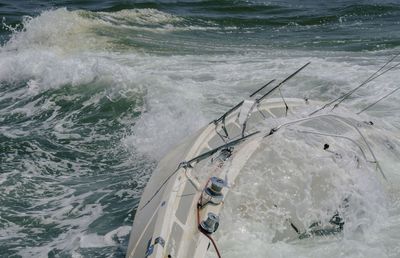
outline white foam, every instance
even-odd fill
[[[396,257],[399,253],[393,249],[394,244],[400,237],[386,234],[388,221],[399,219],[400,213],[389,215],[388,209],[394,205],[385,193],[385,189],[379,179],[380,175],[371,164],[363,163],[358,169],[354,159],[352,143],[337,141],[332,148],[343,156],[336,161],[333,154],[322,152],[310,136],[296,135],[281,132],[266,140],[267,151],[258,153],[247,169],[242,172],[235,187],[231,189],[224,203],[219,230],[215,236],[220,250],[223,256],[234,257],[250,256],[255,257],[339,257]],[[335,237],[287,242],[281,241],[275,243],[273,239],[276,231],[288,227],[288,224],[282,225],[282,215],[287,214],[288,210],[282,211],[270,207],[271,203],[295,209],[293,214],[308,225],[317,220],[324,221],[332,216],[329,211],[334,212],[347,196],[349,201],[347,209],[344,213],[345,225],[343,234]],[[301,225],[296,218],[294,224]],[[317,195],[314,191],[320,191]],[[215,257],[211,253],[209,257]]]
[[[144,25],[151,25],[150,31],[171,31],[180,29],[195,30],[214,30],[212,23],[204,27],[182,25],[182,18],[151,9],[139,10],[126,10],[114,13],[96,13],[58,9],[43,12],[39,17],[25,19],[23,31],[14,33],[12,39],[0,49],[0,80],[13,85],[25,81],[27,87],[0,95],[1,99],[12,99],[10,109],[1,110],[7,115],[10,110],[29,117],[52,109],[55,113],[37,130],[54,129],[54,136],[58,139],[79,139],[72,129],[72,116],[79,116],[79,112],[75,111],[54,122],[58,107],[50,100],[38,106],[33,102],[22,104],[18,101],[67,85],[81,87],[97,85],[105,91],[94,95],[83,106],[95,105],[106,95],[109,101],[132,96],[140,98],[145,95],[145,105],[135,107],[137,111],[143,111],[142,115],[131,129],[132,121],[126,121],[127,133],[122,142],[137,152],[143,153],[154,159],[158,159],[181,140],[226,111],[254,90],[273,78],[282,79],[311,59],[312,64],[282,88],[283,94],[289,97],[307,97],[311,99],[329,100],[358,84],[387,60],[386,53],[340,53],[287,51],[268,49],[228,54],[202,55],[181,55],[161,56],[136,53],[134,46],[127,52],[120,51],[127,46],[120,46],[109,36],[100,35],[95,31],[113,31],[117,29],[147,29]],[[68,174],[57,177],[41,175],[40,170],[47,166],[57,171],[74,171],[76,176],[85,175],[88,164],[77,162],[40,162],[25,162],[22,182],[26,185],[36,176],[43,176],[43,182],[33,190],[38,192],[58,190],[52,197],[38,197],[37,206],[52,203],[52,208],[28,214],[46,224],[56,223],[72,229],[55,238],[49,243],[21,250],[19,254],[25,256],[45,257],[51,249],[57,248],[71,253],[76,257],[80,257],[78,248],[113,246],[118,244],[113,240],[126,234],[129,227],[121,227],[104,236],[86,233],[89,225],[103,214],[103,207],[99,204],[84,205],[85,200],[90,197],[90,193],[74,195],[74,189],[61,186],[58,180],[66,180],[72,177]],[[381,256],[385,249],[394,250],[398,242],[397,231],[399,223],[399,210],[388,206],[392,214],[383,221],[373,217],[378,213],[369,213],[363,224],[372,223],[361,236],[365,243],[353,236],[328,244],[298,246],[286,243],[267,244],[270,230],[265,222],[232,221],[232,225],[237,225],[236,230],[218,239],[221,247],[228,251],[228,257],[265,257],[266,253],[273,257],[333,257],[359,254],[366,257]],[[396,86],[400,78],[398,73],[394,72],[359,91],[348,103],[356,111]],[[387,112],[368,112],[364,117],[385,124],[385,128],[398,134],[400,119],[396,111],[400,97],[395,95],[374,110],[391,110]],[[25,133],[3,125],[0,132],[11,138],[22,137]],[[116,191],[117,196],[137,197],[141,189]],[[93,134],[86,139],[81,139],[78,144],[90,143],[94,139],[110,139],[106,136]],[[363,201],[370,201],[379,208],[376,212],[386,210],[377,204],[377,200],[367,194],[360,197]],[[144,173],[133,178],[142,187],[149,176]],[[3,193],[17,193],[21,183],[6,187]],[[55,157],[45,150],[35,148],[35,152],[50,159]],[[359,186],[369,186],[370,181],[361,177],[354,183]],[[21,229],[16,227],[10,227],[8,232],[15,237]],[[12,176],[0,178],[2,186]],[[76,96],[62,96],[66,100],[73,101]],[[250,243],[250,248],[241,248],[243,242]],[[388,156],[388,150],[382,149],[382,156]],[[69,149],[82,151],[74,144]],[[138,164],[134,159],[128,163],[134,166]],[[17,110],[13,108],[14,103],[21,104]],[[391,257],[395,257],[400,252],[394,251]],[[82,215],[71,218],[68,214]],[[389,166],[392,170],[398,167]]]
[[[147,68],[157,71],[148,80],[146,102],[146,110],[140,120],[135,126],[133,136],[126,140],[137,148],[156,157],[161,157],[169,148],[182,140],[183,138],[224,112],[237,103],[253,90],[272,78],[282,79],[307,61],[312,61],[311,66],[303,71],[282,89],[284,96],[289,97],[306,97],[311,99],[330,100],[356,86],[378,66],[371,58],[366,61],[351,58],[329,57],[319,57],[316,52],[312,57],[299,56],[291,57],[278,57],[273,54],[265,53],[259,53],[257,56],[253,54],[233,56],[203,56],[199,57],[193,56],[158,58]],[[393,88],[398,75],[392,72],[390,80],[378,81],[362,91],[365,95],[369,92],[380,92],[382,87]],[[359,110],[360,103],[372,102],[376,94],[372,94],[364,100],[349,100],[344,103],[355,107],[354,110]],[[399,118],[395,116],[390,123],[399,123]],[[392,101],[396,101],[400,98],[394,95]],[[366,62],[361,66],[357,62]]]
[[[110,21],[115,24],[120,25],[135,23],[135,24],[148,25],[155,25],[160,24],[164,25],[178,22],[183,21],[183,18],[154,9],[145,8],[143,9],[128,9],[110,13],[106,12],[101,12],[93,14],[100,18],[104,20]]]

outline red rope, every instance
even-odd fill
[[[203,193],[203,191],[200,196],[200,198],[197,204],[197,223],[199,231],[203,234],[212,242],[213,246],[217,253],[218,257],[219,258],[221,258],[221,255],[214,239],[202,228],[201,229],[200,222],[200,211],[201,203],[200,203],[202,199]],[[205,185],[207,186],[210,180],[210,178]]]
[[[201,228],[198,229],[200,229],[200,233],[201,231],[212,243],[216,252],[217,252],[218,258],[221,258],[221,255],[214,239],[206,232]]]

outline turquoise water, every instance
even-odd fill
[[[249,92],[273,78],[282,78],[309,60],[313,63],[282,91],[287,96],[328,100],[357,85],[400,50],[400,4],[393,1],[294,1],[56,1],[18,1],[11,3],[0,1],[0,15],[2,22],[0,33],[0,233],[0,257],[124,257],[128,236],[140,195],[158,160],[174,145],[240,100]],[[353,95],[348,104],[356,111],[398,86],[400,76],[397,69]],[[400,128],[399,95],[394,95],[368,113],[371,119],[378,120],[396,134]],[[387,245],[373,247],[384,257],[399,257],[398,238],[389,230],[382,237]],[[389,225],[381,225],[383,229],[400,227],[400,212],[398,195],[388,197]]]

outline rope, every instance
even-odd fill
[[[218,258],[221,258],[222,257],[216,244],[215,240],[206,232],[201,228],[199,227],[200,232],[202,233],[212,242],[213,246],[217,253]]]
[[[222,257],[219,250],[217,245],[214,239],[206,232],[201,228],[200,223],[200,213],[201,203],[200,203],[202,199],[203,195],[203,191],[202,190],[200,197],[200,198],[196,206],[197,212],[197,223],[199,231],[209,239],[213,245],[214,248],[217,254],[218,258],[220,258]],[[207,186],[210,180],[210,177],[205,185]]]

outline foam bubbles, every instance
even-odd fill
[[[81,257],[93,255],[88,249],[107,249],[109,254],[115,254],[124,243],[128,234],[132,211],[137,205],[142,191],[156,163],[169,149],[241,100],[251,92],[271,79],[282,79],[311,59],[312,64],[281,90],[286,97],[306,97],[321,100],[328,100],[351,88],[377,69],[387,58],[387,53],[337,53],[281,50],[231,44],[227,42],[221,45],[203,41],[196,37],[190,42],[180,36],[179,31],[216,31],[223,34],[215,24],[197,25],[177,16],[152,9],[124,10],[115,13],[74,11],[62,8],[45,11],[35,18],[26,17],[21,31],[15,31],[10,39],[0,50],[0,130],[5,156],[1,157],[0,197],[4,206],[0,207],[2,229],[0,237],[7,242],[4,250],[10,255],[35,256],[41,257],[52,255]],[[382,247],[392,250],[398,244],[394,228],[398,229],[398,208],[388,207],[390,215],[381,221],[368,211],[360,222],[366,231],[360,235],[374,247],[367,248],[357,240],[350,238],[328,244],[311,244],[298,247],[287,243],[265,244],[270,238],[268,224],[263,221],[240,221],[243,225],[221,237],[219,241],[230,257],[264,257],[265,251],[273,257],[337,255],[339,248],[342,255],[358,253],[368,256],[380,254]],[[396,86],[399,79],[398,73],[391,74],[357,93],[348,103],[355,110]],[[399,119],[395,112],[384,112],[387,107],[395,111],[399,96],[394,96],[378,108],[364,115],[367,119],[398,126]],[[360,201],[360,209],[367,207],[381,211],[379,190],[359,195],[361,201],[371,201],[372,207]],[[367,178],[338,178],[337,184],[352,181],[354,185],[369,188],[375,183]],[[251,243],[253,248],[245,249],[237,245],[230,245],[228,237]],[[164,49],[177,49],[177,54],[157,55]],[[310,175],[304,175],[302,183],[309,183]],[[169,32],[178,32],[175,38],[169,38]],[[383,126],[397,133],[395,126]],[[287,154],[277,152],[277,160]],[[293,146],[292,151],[298,150],[300,144]],[[391,155],[396,158],[396,151],[392,150]],[[389,151],[382,149],[383,157]],[[181,48],[189,51],[180,53]],[[378,194],[376,199],[369,195]],[[5,220],[3,214],[9,215]]]
[[[221,216],[221,226],[215,237],[223,256],[240,257],[247,255],[254,257],[354,257],[372,257],[386,253],[387,248],[394,248],[391,244],[397,237],[386,235],[386,222],[394,218],[398,218],[398,214],[393,217],[389,215],[388,208],[391,204],[379,179],[379,174],[371,164],[355,159],[355,155],[359,155],[355,146],[349,142],[338,140],[331,144],[331,148],[341,156],[323,151],[320,137],[298,134],[291,131],[279,132],[264,140],[264,144],[242,171],[226,198]],[[317,221],[326,224],[337,210],[345,220],[344,232],[336,236],[296,240],[296,234],[284,218],[289,218],[301,232]],[[282,233],[292,237],[280,239]]]

